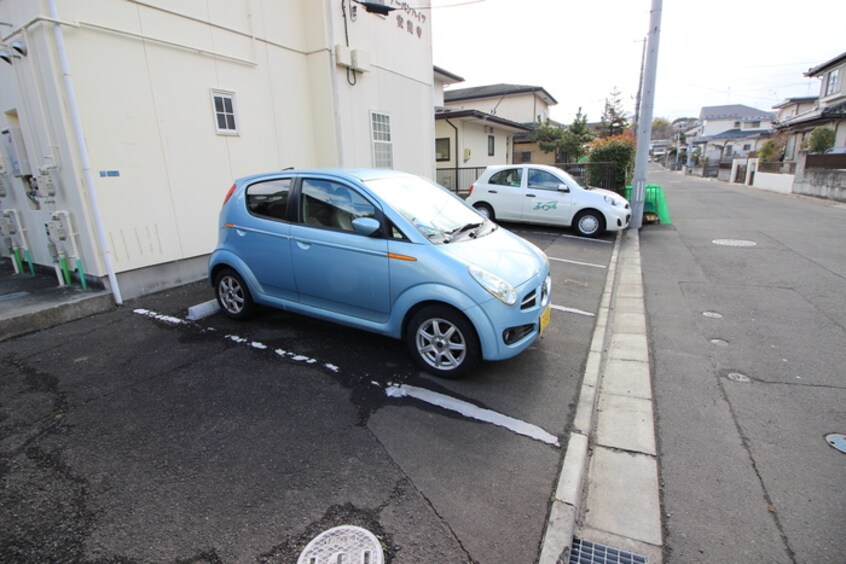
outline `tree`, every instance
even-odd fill
[[[622,107],[620,99],[620,93],[616,87],[612,91],[609,98],[605,98],[605,108],[601,120],[603,133],[601,137],[610,137],[623,134],[629,127],[629,122]]]
[[[823,153],[834,146],[835,140],[835,131],[829,127],[819,126],[814,129],[806,142],[807,144],[808,151],[814,153]]]
[[[666,118],[659,117],[652,120],[651,139],[654,140],[659,140],[668,139],[672,137],[674,133],[673,126]]]
[[[781,161],[784,157],[784,153],[786,142],[783,135],[780,134],[775,137],[768,139],[762,143],[761,147],[757,150],[757,155],[761,162],[776,162]]]
[[[587,125],[587,116],[582,113],[582,109],[580,106],[573,122],[564,132],[561,141],[560,149],[569,162],[577,162],[581,157],[587,153],[586,145],[593,139],[594,135]]]
[[[545,122],[537,124],[537,127],[533,130],[529,136],[532,141],[536,143],[541,150],[546,153],[554,152],[556,162],[560,161],[561,146],[564,130],[561,126],[551,123],[548,118]]]

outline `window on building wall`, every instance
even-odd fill
[[[520,162],[523,163],[531,163],[532,161],[532,152],[530,151],[524,151],[520,152]]]
[[[734,151],[733,145],[729,144],[728,143],[725,147],[724,152],[724,156],[728,157],[733,155],[733,151]]]
[[[236,135],[239,133],[236,107],[234,93],[217,91],[212,90],[212,96],[213,108],[215,115],[215,119],[216,133],[224,135]]]
[[[739,121],[735,121],[733,127],[736,128],[740,128],[741,126],[741,122]]]
[[[751,121],[745,123],[743,128],[746,129],[757,129],[761,127],[761,122],[759,121]]]
[[[371,113],[371,131],[373,150],[373,166],[377,168],[393,168],[393,157],[390,115],[373,111]]]
[[[450,138],[437,138],[436,141],[436,161],[441,162],[450,160]]]
[[[841,73],[841,69],[834,69],[828,73],[826,83],[825,96],[830,96],[839,93],[840,89]]]
[[[752,145],[750,144],[744,144],[743,146],[743,150],[745,151],[749,151],[752,149]]]
[[[489,134],[488,139],[488,156],[494,156],[495,154],[495,136]]]

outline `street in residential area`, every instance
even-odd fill
[[[672,226],[648,226],[641,231],[644,285],[654,387],[667,562],[846,562],[842,525],[846,522],[846,455],[826,444],[826,434],[846,432],[846,250],[843,246],[846,205],[832,201],[764,192],[750,187],[653,171],[649,180],[662,186],[672,210]]]
[[[569,229],[505,226],[538,245],[551,258],[554,314],[544,338],[522,356],[502,363],[487,363],[465,379],[450,381],[427,376],[415,367],[401,342],[269,309],[251,321],[237,323],[219,314],[190,322],[187,308],[212,299],[212,288],[202,282],[134,300],[117,309],[0,342],[0,476],[0,561],[294,562],[309,541],[328,528],[346,523],[363,527],[379,537],[388,562],[535,562],[539,559],[556,484],[565,457],[599,309],[619,241],[614,234],[595,240],[576,238]],[[846,456],[826,443],[827,433],[846,433],[843,369],[846,359],[846,251],[841,244],[846,207],[830,201],[782,195],[653,169],[648,180],[663,187],[672,216],[672,225],[651,224],[621,237],[640,241],[657,441],[663,545],[654,547],[666,562],[836,562],[846,560],[841,528],[846,519]],[[620,483],[633,483],[633,468],[619,469]],[[586,521],[587,504],[580,506],[576,534]]]

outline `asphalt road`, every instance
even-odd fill
[[[510,227],[542,247],[552,260],[554,312],[545,337],[524,355],[506,362],[488,364],[459,382],[439,380],[415,369],[401,342],[267,309],[251,322],[232,322],[220,314],[195,322],[186,321],[186,308],[212,298],[211,288],[198,283],[134,301],[117,310],[0,343],[0,561],[292,562],[316,534],[339,524],[361,525],[381,538],[390,562],[533,562],[537,558],[551,499],[566,445],[554,443],[567,436],[613,247],[613,235],[597,241],[574,238],[569,230]],[[426,389],[535,427],[553,437],[552,444],[410,397],[394,397],[401,385]]]
[[[843,532],[846,521],[846,456],[828,445],[823,437],[829,433],[846,433],[846,251],[845,241],[846,206],[834,202],[763,192],[747,187],[652,171],[649,180],[664,187],[674,225],[645,227],[640,235],[653,373],[665,531],[665,552],[668,562],[846,562]],[[715,240],[729,240],[730,245],[715,244]]]

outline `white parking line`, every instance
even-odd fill
[[[385,389],[386,396],[394,398],[411,397],[445,409],[459,413],[466,417],[493,424],[510,430],[516,433],[560,448],[558,438],[541,428],[521,420],[510,417],[492,410],[481,408],[477,406],[450,396],[429,390],[405,384],[389,384]]]
[[[587,242],[592,242],[606,244],[613,244],[613,241],[608,241],[601,239],[596,239],[583,237],[574,235],[560,234],[560,237],[570,238],[577,239]]]
[[[592,317],[596,316],[594,313],[581,310],[573,308],[570,308],[562,306],[558,306],[553,304],[549,307],[558,311]]]
[[[605,269],[608,268],[604,265],[584,262],[567,259],[556,258],[552,257],[548,257],[549,260],[559,262],[578,265],[591,267]]]

